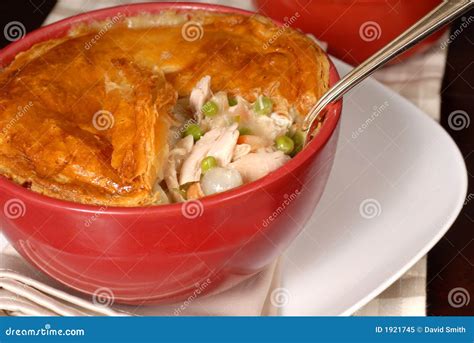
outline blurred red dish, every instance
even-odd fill
[[[328,52],[352,65],[358,65],[399,35],[435,7],[440,4],[441,0],[406,1],[394,0],[302,0],[298,1],[286,0],[255,0],[256,5],[261,13],[278,21],[288,23],[291,27],[298,28],[307,33],[312,33],[316,38],[328,43]],[[443,31],[434,34],[416,46],[404,53],[398,60],[402,60],[426,48],[440,37]]]
[[[139,304],[178,300],[208,293],[216,289],[222,290],[232,284],[256,273],[275,260],[299,233],[311,215],[323,192],[335,154],[342,103],[337,103],[330,109],[318,134],[308,147],[280,169],[257,181],[228,192],[206,197],[199,201],[139,208],[110,207],[86,205],[54,199],[35,193],[4,178],[0,177],[0,204],[4,207],[0,222],[5,236],[24,257],[48,275],[79,291],[111,298],[117,302]],[[158,13],[164,9],[187,10],[198,9],[247,15],[251,13],[231,8],[202,4],[164,3],[149,3],[121,6],[82,14],[39,29],[0,51],[0,66],[8,65],[17,54],[42,41],[63,36],[74,24],[107,19],[121,13],[127,17],[143,13]],[[331,63],[330,72],[330,85],[334,84],[340,78]]]

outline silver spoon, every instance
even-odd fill
[[[445,25],[469,9],[474,7],[474,0],[446,0],[390,43],[370,57],[340,80],[324,94],[306,116],[301,129],[306,133],[305,146],[309,142],[311,135],[310,129],[313,127],[313,124],[323,112],[327,105],[336,101],[368,77],[378,69],[405,51]]]

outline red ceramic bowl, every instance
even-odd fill
[[[20,254],[45,273],[76,290],[113,299],[117,302],[138,304],[174,301],[221,290],[259,271],[276,259],[297,235],[312,213],[325,187],[335,154],[341,103],[337,103],[330,111],[319,133],[310,145],[282,168],[257,181],[228,192],[185,203],[141,208],[110,208],[84,205],[54,199],[33,192],[0,177],[0,203],[3,208],[1,223],[6,236]],[[116,7],[82,14],[42,28],[0,51],[0,65],[5,66],[20,52],[41,41],[64,35],[73,24],[105,19],[121,13],[129,17],[143,12],[156,13],[169,8],[180,10],[199,9],[247,15],[253,14],[232,8],[201,4],[165,3],[149,3]],[[330,83],[334,84],[339,79],[335,68],[331,64]]]
[[[290,0],[255,0],[255,4],[261,13],[282,22],[286,22],[293,27],[300,28],[305,32],[314,34],[316,38],[328,43],[328,52],[352,65],[357,65],[387,44],[435,7],[440,4],[442,0],[418,0],[414,1],[402,0],[304,0],[297,1]],[[403,54],[398,60],[402,60],[427,47],[434,42],[441,36],[443,32],[438,32]]]

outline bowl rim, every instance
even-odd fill
[[[145,13],[156,14],[164,10],[175,10],[179,11],[200,10],[222,13],[232,13],[252,17],[260,14],[254,12],[222,5],[186,2],[156,2],[154,3],[140,3],[115,6],[86,12],[66,18],[48,25],[39,28],[29,33],[19,40],[12,43],[0,50],[0,67],[7,65],[14,59],[17,54],[28,49],[32,46],[43,41],[63,36],[75,25],[81,23],[88,23],[107,19],[122,13],[126,17],[130,17]],[[282,167],[257,180],[228,191],[204,197],[198,200],[191,200],[187,202],[200,202],[204,208],[211,207],[236,198],[243,197],[286,177],[319,152],[332,136],[339,122],[342,110],[342,99],[334,104],[331,110],[331,115],[327,116],[317,135],[313,139],[304,149]],[[183,203],[176,203],[130,207],[84,204],[50,197],[25,188],[4,176],[0,174],[0,187],[17,197],[24,199],[41,207],[54,207],[88,213],[103,212],[114,215],[139,215],[144,213],[158,215],[162,214],[171,215],[182,212]],[[328,54],[325,53],[330,65],[329,76],[329,86],[335,84],[340,78],[338,73]],[[281,22],[271,19],[276,25],[283,26]]]

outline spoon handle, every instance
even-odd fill
[[[393,59],[434,32],[453,20],[467,10],[474,7],[474,0],[445,0],[445,1],[396,38],[390,43],[370,57],[364,62],[355,68],[338,82],[327,92],[319,100],[306,116],[302,127],[304,131],[308,131],[318,116],[327,105],[338,100],[345,94],[389,61]],[[310,135],[306,135],[308,140]]]

